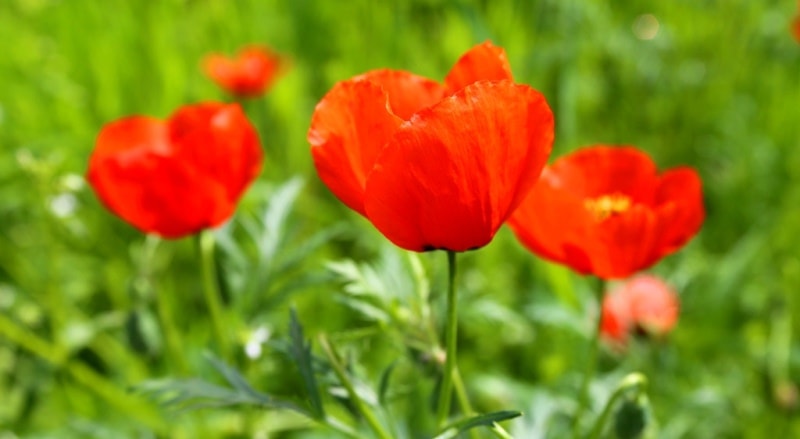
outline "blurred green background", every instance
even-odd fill
[[[416,438],[415,417],[434,382],[430,376],[414,391],[414,374],[428,361],[403,339],[421,302],[402,290],[416,287],[433,295],[434,313],[440,313],[445,264],[443,253],[409,257],[390,246],[369,224],[335,200],[315,176],[305,136],[314,105],[335,82],[378,67],[405,69],[440,81],[461,53],[487,38],[506,50],[517,81],[543,91],[556,114],[555,157],[593,143],[632,144],[647,150],[663,168],[684,164],[696,167],[703,177],[708,217],[701,233],[685,249],[653,268],[677,288],[683,305],[678,328],[665,340],[636,342],[625,355],[605,351],[592,390],[598,406],[624,373],[640,369],[650,378],[651,424],[661,438],[754,438],[800,436],[796,382],[800,376],[800,300],[794,298],[800,279],[800,46],[789,34],[789,22],[797,13],[794,1],[710,0],[635,1],[549,0],[511,1],[373,0],[223,0],[105,1],[5,0],[0,3],[0,369],[0,437],[331,437],[304,429],[309,423],[284,412],[226,409],[176,412],[133,387],[148,380],[178,377],[220,381],[203,353],[213,350],[193,239],[159,242],[145,237],[104,210],[82,179],[95,137],[104,123],[133,113],[166,117],[182,103],[230,99],[200,72],[199,63],[208,52],[233,53],[244,44],[265,44],[290,58],[290,67],[265,97],[243,103],[267,150],[266,167],[231,223],[218,232],[218,261],[238,353],[230,359],[256,388],[282,395],[299,395],[300,377],[282,352],[290,306],[295,306],[309,338],[326,332],[353,361],[355,374],[376,384],[383,369],[397,360],[405,366],[395,375],[401,398],[391,406],[399,433]],[[595,306],[590,300],[595,283],[529,255],[504,228],[490,246],[461,256],[460,362],[474,406],[481,411],[517,408],[526,414],[507,426],[518,438],[560,437],[577,390]],[[409,274],[417,262],[429,284]]]

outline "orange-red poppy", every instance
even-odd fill
[[[97,137],[95,149],[90,156],[87,179],[102,203],[112,212],[143,232],[157,234],[166,238],[180,238],[220,224],[232,216],[239,198],[261,169],[262,152],[257,134],[238,104],[202,103],[179,108],[167,121],[145,116],[134,116],[123,118],[105,125]]]
[[[792,34],[797,42],[800,43],[800,15],[797,15],[792,22],[791,26],[791,30]]]
[[[651,275],[637,275],[613,289],[605,295],[603,301],[600,328],[602,336],[609,341],[624,344],[630,334],[639,331],[655,336],[662,336],[671,331],[677,322],[679,313],[679,304],[677,295],[672,288],[659,278]]]
[[[221,54],[215,53],[206,56],[203,62],[203,68],[205,72],[212,80],[229,93],[238,97],[257,97],[263,94],[274,82],[284,64],[283,57],[264,47],[250,46],[242,49],[235,57],[231,58]]]
[[[632,147],[595,146],[582,149],[558,160],[544,170],[540,180],[510,219],[509,225],[522,243],[529,249],[543,258],[566,265],[583,274],[592,274],[605,279],[627,277],[654,264],[663,257],[676,251],[698,232],[704,218],[701,181],[694,169],[681,167],[659,174],[654,163],[647,154]]]
[[[553,115],[544,97],[529,86],[514,84],[504,50],[484,42],[464,54],[446,77],[444,84],[404,71],[376,70],[336,84],[316,106],[308,136],[315,165],[321,179],[341,201],[370,220],[387,238],[400,247],[414,251],[440,249],[463,251],[485,246],[536,181],[553,145]]]

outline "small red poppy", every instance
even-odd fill
[[[653,336],[662,336],[671,331],[677,322],[679,311],[679,304],[677,295],[668,284],[659,278],[651,275],[638,275],[621,284],[605,295],[602,304],[601,327],[601,333],[603,337],[613,342],[624,344],[631,333],[637,331],[642,331]]]
[[[262,152],[256,131],[249,122],[238,104],[201,103],[180,108],[166,121],[144,116],[131,116],[109,123],[102,128],[89,161],[87,179],[102,203],[112,212],[143,232],[157,234],[167,238],[180,238],[220,224],[232,216],[239,198],[261,169]]]
[[[463,251],[485,246],[536,181],[553,145],[553,116],[545,99],[540,93],[525,85],[514,84],[504,50],[484,42],[464,54],[446,77],[444,84],[404,71],[376,70],[336,84],[316,106],[308,136],[315,165],[321,179],[341,201],[370,220],[387,238],[400,247],[414,251],[440,249]]]
[[[236,57],[230,58],[216,53],[208,55],[203,62],[203,67],[206,74],[222,88],[234,96],[243,97],[256,97],[261,95],[272,85],[284,63],[283,58],[267,48],[252,46],[243,48]]]
[[[793,36],[798,43],[800,43],[800,15],[797,15],[792,22],[791,27],[791,31]]]
[[[655,165],[647,154],[632,147],[595,146],[582,149],[558,160],[544,170],[540,180],[510,219],[509,225],[522,243],[529,249],[543,258],[566,265],[583,274],[592,274],[605,279],[627,277],[654,264],[663,257],[676,251],[698,232],[704,218],[701,183],[698,173],[687,167],[676,168],[659,175]]]

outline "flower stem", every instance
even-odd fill
[[[209,310],[214,336],[216,340],[221,357],[225,359],[229,359],[230,350],[225,333],[225,325],[223,321],[223,307],[221,301],[215,264],[214,259],[214,238],[212,232],[208,230],[203,230],[199,236],[199,243],[205,299]]]
[[[590,439],[596,439],[600,437],[604,426],[617,400],[623,396],[629,389],[637,389],[637,394],[643,392],[647,384],[647,379],[643,374],[636,372],[624,377],[606,404],[601,414],[596,421],[589,436]]]
[[[513,436],[512,436],[501,426],[497,423],[496,422],[492,424],[491,430],[495,435],[497,437],[500,439],[513,439]]]
[[[155,270],[154,262],[158,247],[162,240],[154,234],[147,234],[139,259],[137,277],[144,283],[147,290],[148,296],[155,295],[155,305],[161,328],[168,351],[166,355],[180,374],[184,374],[188,371],[183,354],[180,349],[182,345],[180,331],[175,327],[173,319],[173,312],[171,304],[172,295],[159,290],[155,286],[154,274]]]
[[[598,312],[597,319],[593,327],[593,331],[590,342],[588,359],[586,361],[580,389],[578,405],[572,424],[573,436],[576,439],[580,437],[580,422],[585,410],[589,404],[589,389],[591,381],[595,372],[599,348],[599,343],[600,329],[602,314],[601,310],[603,297],[605,290],[605,281],[601,279],[598,288],[595,292]]]
[[[458,402],[461,407],[462,412],[466,415],[472,415],[474,412],[471,405],[467,395],[465,386],[459,371],[457,364],[453,371],[453,385],[456,395]]]
[[[470,417],[474,412],[468,397],[467,392],[457,365],[455,365],[453,372],[453,387],[460,407],[463,414]],[[471,439],[478,439],[478,434],[476,429],[470,429],[468,433]]]
[[[455,252],[447,251],[448,263],[447,311],[445,333],[445,343],[446,353],[445,362],[437,409],[437,426],[444,427],[450,410],[453,382],[453,377],[456,366],[457,338],[457,305],[455,287],[456,263],[456,256]]]
[[[324,335],[320,333],[319,340],[320,344],[330,363],[337,377],[348,393],[350,401],[364,418],[372,429],[380,439],[392,439],[389,434],[379,422],[376,416],[358,395],[353,384],[348,377],[344,367],[340,362],[338,356]]]

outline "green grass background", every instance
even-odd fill
[[[305,422],[282,412],[215,410],[175,414],[130,388],[143,381],[169,377],[217,378],[202,354],[212,348],[193,239],[160,243],[153,258],[142,258],[149,245],[143,236],[105,211],[81,180],[96,135],[104,123],[133,113],[166,117],[181,104],[227,97],[199,71],[200,59],[212,50],[231,53],[244,44],[263,43],[290,57],[290,67],[265,97],[244,103],[268,153],[264,173],[248,193],[233,223],[221,234],[233,243],[219,255],[228,286],[249,285],[246,292],[228,291],[230,325],[243,342],[258,328],[268,328],[276,340],[286,336],[289,306],[295,306],[309,336],[329,332],[351,355],[363,380],[374,383],[384,367],[405,354],[392,331],[351,308],[342,296],[342,282],[325,269],[326,261],[347,259],[377,265],[388,278],[406,270],[399,256],[369,224],[337,202],[315,176],[305,135],[314,105],[335,82],[379,66],[404,69],[440,80],[463,51],[487,38],[506,49],[517,80],[544,92],[557,117],[554,157],[593,143],[633,144],[651,153],[662,168],[683,164],[695,167],[703,177],[708,217],[701,233],[689,246],[652,269],[677,287],[683,304],[679,325],[666,341],[635,344],[626,356],[604,354],[595,388],[600,396],[621,373],[640,369],[648,375],[654,424],[663,438],[791,437],[800,434],[794,383],[800,378],[798,343],[800,257],[800,46],[791,37],[788,24],[797,11],[794,2],[735,0],[610,1],[576,0],[486,1],[181,0],[143,1],[3,0],[0,7],[0,437],[251,437],[256,430],[280,437],[329,437],[301,429]],[[593,282],[530,256],[504,228],[489,247],[461,256],[461,366],[476,407],[483,411],[514,408],[526,413],[512,425],[519,437],[558,437],[559,419],[547,414],[575,400],[586,349]],[[290,363],[269,343],[260,359],[231,358],[257,388],[280,394],[296,394],[301,383]],[[262,215],[294,175],[305,181],[286,221],[276,230]],[[445,266],[443,254],[422,255],[438,313]],[[251,284],[259,247],[252,235],[279,243],[260,263],[273,267],[267,276]],[[653,40],[637,39],[633,28],[641,14],[653,14],[660,26]],[[289,256],[314,234],[334,228],[322,244],[293,262]],[[399,424],[414,426],[415,404],[393,404]],[[403,308],[401,298],[384,306]]]

